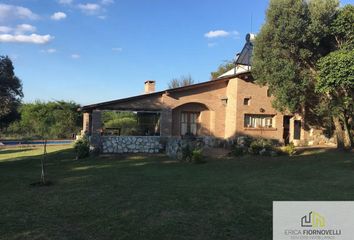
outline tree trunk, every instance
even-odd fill
[[[351,148],[353,143],[352,142],[351,134],[349,126],[348,121],[345,115],[343,117],[344,133],[344,148],[349,149]]]
[[[41,182],[44,186],[46,183],[45,167],[45,162],[47,151],[46,146],[47,148],[47,141],[45,138],[44,143],[44,148],[43,157],[41,159]]]
[[[337,148],[342,149],[344,148],[344,134],[341,123],[340,122],[339,117],[333,117],[333,120],[335,128],[337,143]]]

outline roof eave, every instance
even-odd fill
[[[133,100],[137,100],[137,99],[149,97],[157,95],[161,95],[165,93],[168,93],[182,91],[192,89],[217,83],[227,81],[233,78],[238,77],[241,75],[249,74],[251,72],[243,72],[245,73],[241,73],[227,76],[221,78],[213,79],[209,81],[190,85],[186,86],[178,87],[179,88],[166,89],[162,91],[151,93],[133,96],[133,97],[124,98],[110,101],[102,102],[94,104],[87,105],[82,107],[77,110],[79,111],[89,111],[99,107],[107,106],[108,105],[127,102]]]

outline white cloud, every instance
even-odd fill
[[[98,16],[99,19],[104,20],[108,17],[104,15],[99,15],[101,16]]]
[[[217,30],[213,31],[209,31],[209,32],[204,34],[205,37],[207,38],[211,38],[226,37],[230,35],[230,32],[229,32],[222,30]]]
[[[0,4],[0,22],[12,20],[10,19],[26,19],[33,20],[38,19],[38,16],[29,9],[21,6],[10,5],[6,4]]]
[[[72,0],[59,0],[57,1],[61,4],[65,4],[64,5],[66,4],[70,4],[74,1]]]
[[[73,59],[79,59],[81,56],[78,54],[72,54],[71,57]]]
[[[36,31],[36,27],[29,24],[20,24],[22,25],[17,25],[16,30],[15,28],[15,33],[18,34],[22,34],[28,32],[34,32]]]
[[[15,35],[19,35],[30,32],[31,33],[36,32],[36,30],[37,30],[35,26],[28,24],[19,24],[21,25],[17,25],[15,28],[7,26],[0,26],[0,32],[3,33],[11,33]]]
[[[50,35],[43,35],[33,34],[29,35],[19,34],[12,35],[14,34],[0,34],[0,42],[17,43],[25,43],[40,44],[44,44],[49,42],[55,38]]]
[[[91,3],[87,3],[85,4],[79,4],[78,7],[81,11],[89,15],[93,15],[99,13],[101,9],[101,6],[99,4]]]
[[[52,54],[57,52],[57,50],[53,48],[48,48],[50,49],[41,50],[42,53],[45,53]]]
[[[123,48],[115,47],[111,49],[113,50],[112,51],[116,52],[120,52],[123,51]]]
[[[11,27],[5,26],[0,26],[0,32],[3,33],[8,33],[12,31],[13,29]]]
[[[68,16],[63,12],[55,12],[51,17],[52,20],[57,20],[55,21],[61,20],[66,18]]]
[[[109,5],[114,3],[114,0],[101,0],[101,4],[105,5]]]

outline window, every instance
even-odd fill
[[[244,98],[243,106],[244,105],[250,105],[250,98]]]
[[[181,117],[181,135],[197,135],[199,113],[193,112],[182,112]]]
[[[300,140],[301,136],[301,121],[299,120],[295,120],[294,123],[294,139],[296,140]]]
[[[271,93],[270,89],[267,89],[267,97],[271,97],[272,94]]]
[[[251,128],[274,128],[274,125],[273,121],[274,115],[268,115],[250,114],[246,114],[244,118],[244,127]]]

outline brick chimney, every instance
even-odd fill
[[[146,81],[145,82],[145,94],[151,93],[155,92],[155,81],[153,80],[148,80]]]

